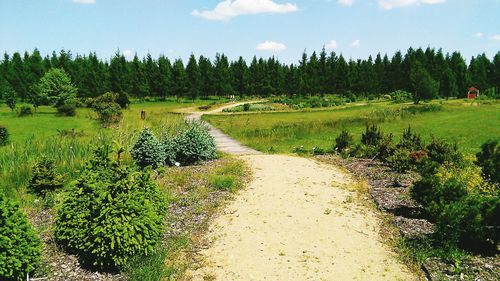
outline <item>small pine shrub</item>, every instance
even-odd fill
[[[476,154],[477,159],[476,164],[482,168],[482,172],[485,179],[489,180],[492,182],[500,184],[500,146],[498,146],[498,141],[488,141],[481,146],[481,151]]]
[[[23,105],[18,109],[17,114],[19,117],[32,116],[33,114],[33,110],[31,106],[27,105]]]
[[[398,149],[399,148],[405,149],[411,152],[414,151],[422,150],[424,149],[424,145],[420,135],[419,135],[415,133],[411,130],[411,126],[408,126],[408,128],[404,130],[403,134],[400,141],[397,145]]]
[[[248,110],[249,112],[250,108],[251,104],[247,103],[246,102],[243,106],[243,111],[247,112]]]
[[[393,142],[393,135],[394,134],[390,133],[389,134],[383,135],[377,147],[377,157],[382,160],[384,160],[388,157],[392,156],[396,150],[395,146]]]
[[[75,116],[76,114],[76,104],[74,103],[65,103],[57,107],[58,114],[61,116]]]
[[[215,141],[213,137],[209,133],[207,127],[200,123],[193,122],[188,125],[188,129],[182,132],[182,133],[175,137],[174,141],[176,150],[176,159],[182,166],[196,164],[205,161],[214,159],[217,157]]]
[[[0,280],[25,280],[26,274],[34,270],[40,259],[42,250],[42,245],[34,229],[28,221],[25,215],[19,210],[18,206],[14,204],[2,194],[0,194]]]
[[[32,176],[29,182],[28,187],[31,191],[43,196],[49,192],[54,191],[58,189],[63,187],[63,177],[56,172],[55,168],[54,161],[46,157],[42,157],[42,159],[36,163],[36,164],[32,169]]]
[[[408,151],[404,149],[398,148],[391,155],[386,158],[386,161],[390,166],[395,171],[403,173],[411,169],[411,159]]]
[[[176,147],[175,138],[172,137],[168,135],[164,135],[162,138],[161,143],[164,149],[165,155],[164,154],[165,160],[165,164],[169,166],[172,166],[177,162],[176,157],[177,151]]]
[[[57,242],[67,250],[78,254],[84,262],[101,270],[112,271],[122,268],[130,258],[152,254],[161,238],[163,227],[163,221],[167,207],[165,197],[151,176],[151,172],[147,169],[138,171],[108,158],[109,147],[105,146],[97,149],[92,159],[86,163],[83,170],[74,187],[58,211],[55,223],[55,237]]]
[[[364,145],[371,146],[378,146],[383,137],[383,133],[380,130],[378,126],[373,124],[374,125],[366,125],[365,131],[362,134],[361,141]]]
[[[335,140],[335,145],[334,149],[341,153],[347,152],[348,154],[349,150],[351,150],[354,145],[354,140],[352,135],[346,130],[342,130],[342,131],[339,135]]]
[[[133,148],[131,154],[137,165],[143,168],[149,166],[150,166],[154,169],[156,169],[161,166],[162,166],[165,160],[165,150],[161,142],[157,138],[154,134],[149,128],[144,128],[140,134],[138,139]]]
[[[458,147],[456,143],[452,144],[448,143],[434,137],[430,144],[427,145],[426,148],[428,155],[429,160],[437,163],[442,164],[446,162],[452,163],[459,164],[463,162],[463,155],[459,152]]]
[[[6,127],[0,125],[0,146],[4,146],[8,144],[10,135]]]
[[[90,103],[93,109],[97,114],[100,121],[105,127],[110,125],[116,123],[121,120],[122,116],[122,112],[121,111],[122,107],[117,102],[118,98],[118,94],[110,92],[106,93],[93,99]]]

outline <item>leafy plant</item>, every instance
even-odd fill
[[[3,96],[5,103],[13,112],[16,107],[17,101],[17,94],[13,88],[9,86],[8,86],[3,94]]]
[[[124,109],[128,108],[131,102],[128,94],[124,92],[120,92],[116,98],[115,102],[120,105],[121,108]]]
[[[334,149],[341,153],[346,152],[348,152],[354,145],[354,141],[353,137],[348,131],[344,129],[335,140],[335,145]]]
[[[57,107],[58,114],[62,116],[75,116],[76,114],[76,104],[74,103],[65,103]]]
[[[495,183],[500,184],[500,146],[498,146],[498,141],[491,140],[485,143],[481,146],[481,151],[476,154],[477,159],[476,163],[482,168],[483,176],[487,179]]]
[[[5,146],[9,141],[9,137],[10,135],[7,129],[7,128],[2,125],[0,125],[0,146]]]
[[[119,121],[122,117],[122,113],[121,111],[122,107],[117,103],[118,94],[112,92],[108,92],[96,98],[89,102],[89,103],[97,114],[98,114],[98,118],[104,126],[108,126]]]
[[[371,125],[366,125],[365,131],[362,133],[361,142],[366,145],[369,146],[378,146],[383,137],[383,133],[382,133],[377,125],[373,124]]]
[[[413,100],[413,96],[411,93],[401,90],[397,90],[397,91],[390,93],[391,99],[394,103],[402,103],[409,102]]]
[[[50,104],[57,108],[58,108],[66,104],[76,104],[76,98],[77,88],[73,85],[69,76],[62,68],[52,68],[44,74],[44,75],[37,84],[33,86],[33,93],[37,97],[33,98],[37,101],[32,103],[36,107],[41,104]]]
[[[29,116],[33,115],[33,111],[31,106],[27,105],[24,105],[19,108],[17,113],[19,117],[22,117]]]
[[[63,177],[55,171],[55,165],[53,160],[46,157],[42,157],[40,161],[38,161],[32,169],[32,176],[28,185],[29,189],[37,194],[45,196],[49,192],[54,191],[58,189],[63,187]]]
[[[40,260],[42,249],[41,241],[36,234],[34,229],[28,221],[25,215],[19,210],[18,206],[14,204],[2,194],[0,194],[0,280],[24,280],[27,273],[33,271]]]
[[[163,221],[166,210],[166,199],[154,181],[149,170],[138,171],[108,158],[109,146],[103,146],[95,150],[94,156],[85,166],[73,189],[58,211],[55,223],[55,233],[56,241],[68,250],[77,253],[85,262],[89,263],[102,270],[113,270],[120,269],[130,258],[153,253],[161,237]]]
[[[144,128],[140,134],[138,139],[132,149],[131,153],[134,160],[136,164],[143,168],[149,166],[155,169],[163,165],[165,161],[166,156],[165,149],[162,144],[157,138],[154,134],[149,128]]]
[[[200,123],[194,122],[189,124],[187,129],[174,138],[174,142],[176,151],[176,159],[182,166],[190,165],[217,158],[215,140],[209,133],[207,127]]]

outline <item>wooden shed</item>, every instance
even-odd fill
[[[478,89],[474,87],[470,87],[468,90],[467,97],[469,99],[477,99],[475,98],[479,97],[479,91]]]

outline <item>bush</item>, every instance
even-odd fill
[[[392,155],[386,158],[386,162],[390,165],[392,169],[398,172],[403,173],[411,169],[411,159],[408,151],[404,149],[398,148],[392,154]]]
[[[338,151],[340,153],[349,152],[349,150],[351,150],[354,145],[354,141],[353,137],[347,130],[343,130],[335,140],[335,145],[334,149]]]
[[[243,111],[245,111],[245,112],[250,110],[250,104],[249,103],[245,103],[243,106]]]
[[[38,194],[43,196],[47,193],[63,187],[63,180],[62,176],[55,171],[54,161],[46,157],[42,157],[42,159],[36,163],[36,164],[32,169],[32,176],[28,184],[28,188],[32,191]]]
[[[122,109],[124,109],[128,108],[131,102],[130,101],[128,94],[123,92],[120,92],[117,97],[115,101]]]
[[[0,125],[0,146],[5,146],[9,141],[9,137],[10,135],[6,127]]]
[[[120,269],[130,258],[153,253],[161,237],[163,226],[163,221],[167,206],[164,196],[154,181],[149,170],[138,171],[108,158],[109,147],[105,146],[95,150],[93,158],[85,164],[82,172],[76,182],[74,187],[58,211],[55,223],[55,237],[57,242],[67,250],[78,254],[85,263],[89,263],[102,270],[113,270]]]
[[[404,103],[409,102],[413,100],[413,96],[411,93],[401,90],[397,90],[397,91],[390,93],[391,98],[394,103]]]
[[[91,102],[93,110],[98,114],[98,118],[104,126],[108,126],[119,121],[122,117],[121,107],[116,101],[118,98],[118,94],[110,92],[108,92],[96,98]]]
[[[482,168],[482,172],[485,179],[489,180],[495,183],[500,184],[500,146],[497,145],[499,141],[488,141],[481,146],[481,151],[476,154],[477,159],[476,163]]]
[[[188,125],[188,129],[183,132],[174,138],[174,142],[176,151],[176,159],[182,166],[196,164],[205,161],[217,158],[215,140],[209,133],[207,127],[200,123],[193,122]]]
[[[32,272],[40,260],[42,249],[41,241],[37,236],[34,229],[29,223],[25,215],[19,210],[18,206],[9,201],[3,194],[0,194],[0,280],[24,280],[27,273]]]
[[[165,150],[162,144],[153,133],[149,128],[145,128],[141,132],[137,141],[133,147],[132,152],[131,150],[132,157],[137,165],[143,168],[149,166],[150,166],[154,169],[156,169],[161,166],[162,166],[165,160]]]
[[[17,115],[20,117],[30,116],[33,115],[33,111],[31,106],[27,105],[22,105],[18,110]]]
[[[382,160],[384,160],[388,157],[394,154],[395,148],[394,144],[393,143],[393,137],[392,133],[388,133],[390,134],[383,135],[377,147],[377,157]]]
[[[58,114],[61,116],[75,116],[76,114],[76,104],[74,103],[66,103],[57,107]]]
[[[165,134],[162,138],[161,143],[163,147],[165,156],[165,164],[169,166],[172,166],[177,162],[176,157],[177,151],[175,142],[175,138],[173,138]]]
[[[458,147],[456,143],[452,144],[448,143],[436,138],[433,138],[431,143],[425,147],[427,151],[429,160],[437,163],[442,164],[446,162],[458,164],[463,162],[463,155],[459,152]]]
[[[372,124],[374,125],[366,125],[365,132],[362,133],[362,135],[361,142],[366,145],[369,146],[378,146],[383,137],[383,134],[378,127],[379,126]]]
[[[404,131],[399,143],[397,144],[397,148],[405,149],[411,152],[416,151],[422,150],[424,149],[424,145],[420,135],[417,134],[413,132],[412,133],[411,126],[408,126],[408,128],[404,130]]]

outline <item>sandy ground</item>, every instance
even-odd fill
[[[205,266],[187,274],[194,280],[370,280],[411,280],[415,279],[382,241],[379,232],[379,222],[373,209],[359,204],[356,194],[348,190],[346,185],[353,184],[345,173],[329,165],[318,163],[310,159],[279,155],[248,155],[240,157],[247,161],[254,171],[254,180],[247,188],[239,193],[236,198],[214,222],[208,235],[213,241],[212,245],[201,253],[204,258]]]

